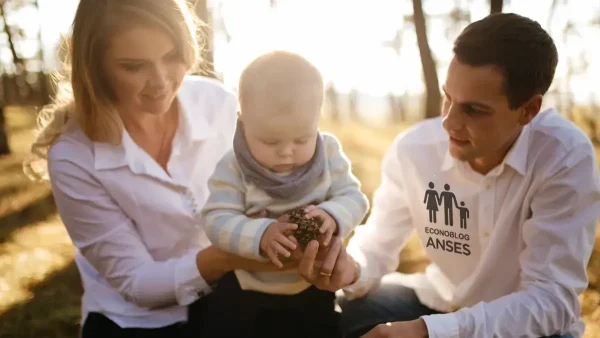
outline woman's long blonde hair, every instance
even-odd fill
[[[134,25],[148,25],[162,29],[169,34],[188,69],[198,66],[200,45],[199,22],[192,9],[185,0],[80,0],[72,26],[72,35],[64,65],[71,80],[59,83],[58,93],[52,104],[42,109],[38,118],[38,135],[31,148],[31,154],[24,164],[25,173],[32,179],[47,179],[47,155],[50,148],[71,121],[76,122],[91,141],[115,144],[121,143],[122,123],[113,104],[113,95],[102,74],[102,61],[110,39],[116,33]]]

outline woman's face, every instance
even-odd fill
[[[105,74],[117,101],[116,106],[121,113],[134,114],[140,114],[144,113],[157,115],[167,112],[171,105],[187,70],[185,63],[177,51],[171,38],[161,30],[147,27],[139,26],[115,34],[111,40],[105,56],[103,65]]]

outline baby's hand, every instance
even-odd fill
[[[324,210],[317,207],[313,205],[310,205],[305,208],[306,215],[304,216],[307,218],[317,218],[321,222],[321,226],[319,229],[320,233],[324,235],[323,243],[326,247],[328,245],[333,235],[337,229],[337,224],[331,215]]]
[[[291,253],[287,249],[292,251],[296,249],[296,244],[287,237],[289,233],[297,228],[296,224],[276,222],[272,222],[266,229],[261,239],[260,246],[261,250],[268,256],[275,265],[281,268],[283,265],[277,256],[281,254],[286,257],[290,257]]]

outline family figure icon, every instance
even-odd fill
[[[445,183],[443,192],[439,193],[435,189],[434,191],[435,186],[433,182],[429,182],[429,188],[425,193],[424,202],[429,213],[429,219],[430,223],[437,223],[437,212],[440,210],[437,208],[443,204],[445,225],[453,226],[453,216],[454,208],[457,208],[460,218],[460,228],[467,229],[467,220],[469,217],[469,211],[465,206],[464,201],[461,201],[459,205],[455,194],[450,191],[450,185]]]

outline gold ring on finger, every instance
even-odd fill
[[[320,275],[326,277],[331,277],[332,275],[333,274],[329,273],[320,272]]]

